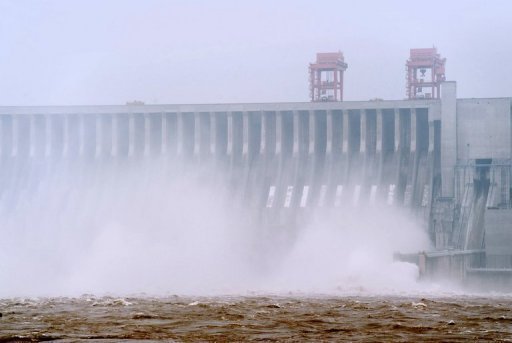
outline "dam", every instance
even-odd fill
[[[284,103],[146,105],[139,103],[115,106],[46,106],[38,107],[0,106],[0,200],[5,208],[15,208],[31,187],[38,187],[38,177],[30,171],[38,168],[51,175],[53,165],[70,163],[121,168],[126,163],[157,160],[169,167],[184,165],[206,172],[215,170],[218,178],[229,185],[232,206],[245,208],[263,226],[284,228],[298,225],[313,213],[340,208],[369,208],[377,204],[404,209],[417,219],[431,239],[433,251],[410,255],[397,254],[397,258],[417,263],[424,278],[449,277],[470,282],[484,282],[489,278],[505,287],[512,287],[512,98],[487,98],[457,99],[456,82],[444,81],[432,85],[432,93],[415,94],[427,84],[410,88],[416,93],[407,100],[333,101],[324,87],[314,91],[311,102]],[[342,62],[339,67],[344,71],[348,66]]]
[[[208,165],[213,162],[223,165],[226,175],[235,184],[240,196],[252,206],[272,210],[317,207],[338,207],[347,202],[354,206],[365,206],[381,198],[388,204],[427,210],[431,206],[434,183],[436,162],[439,158],[441,128],[439,124],[441,104],[436,100],[325,103],[232,104],[222,105],[155,105],[78,107],[0,107],[1,149],[4,171],[15,165],[26,163],[40,163],[77,158],[94,163],[142,158],[165,157],[169,163],[183,162],[200,165]],[[3,188],[10,186],[6,181]]]

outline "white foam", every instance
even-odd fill
[[[306,207],[308,199],[309,191],[309,186],[305,185],[303,188],[303,190],[300,202],[300,207],[302,208]]]
[[[270,186],[269,189],[266,205],[267,208],[272,208],[274,203],[276,188],[275,186]]]
[[[339,185],[336,187],[335,202],[334,206],[336,207],[340,207],[342,203],[343,187],[343,185]]]
[[[292,186],[288,186],[287,188],[284,205],[285,208],[289,208],[291,205],[292,198],[293,194],[293,190],[295,188]]]

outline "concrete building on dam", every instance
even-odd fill
[[[13,168],[73,159],[95,164],[125,160],[158,158],[169,163],[188,163],[221,168],[240,203],[254,210],[265,225],[286,225],[305,212],[323,208],[332,210],[346,206],[362,208],[378,203],[410,209],[428,230],[436,251],[414,257],[425,276],[447,273],[469,279],[492,273],[507,281],[512,273],[512,98],[456,99],[456,82],[444,81],[444,60],[439,58],[432,72],[413,62],[408,78],[414,85],[408,89],[409,99],[392,101],[323,101],[318,86],[312,102],[292,103],[186,105],[67,106],[57,107],[0,107],[1,193],[13,193],[19,185],[10,181],[16,176]],[[418,90],[420,80],[411,73],[431,76],[434,81],[424,82],[433,91]],[[332,94],[339,100],[342,96],[338,75]],[[315,82],[323,82],[318,71]]]

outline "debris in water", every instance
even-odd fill
[[[113,305],[117,305],[128,306],[132,305],[132,303],[125,300],[125,299],[119,298],[121,299],[117,299],[113,301]]]
[[[134,319],[154,319],[158,317],[154,315],[141,312],[137,312],[139,313],[135,313],[132,317]]]
[[[427,308],[427,305],[425,303],[421,302],[416,303],[412,302],[411,306],[417,309],[423,308],[421,309]]]

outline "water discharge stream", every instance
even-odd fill
[[[247,209],[235,202],[221,168],[173,167],[161,159],[139,161],[115,161],[89,163],[69,160],[39,163],[32,161],[4,172],[5,185],[0,204],[0,226],[3,232],[0,244],[0,297],[20,296],[44,296],[92,294],[124,294],[143,293],[155,295],[182,294],[245,294],[249,292],[290,292],[337,293],[363,291],[382,293],[412,291],[424,287],[417,282],[418,272],[415,265],[392,261],[394,251],[417,251],[428,248],[428,240],[424,230],[398,210],[388,206],[364,208],[343,207],[334,211],[316,212],[301,227],[271,228],[259,225],[253,209]]]

